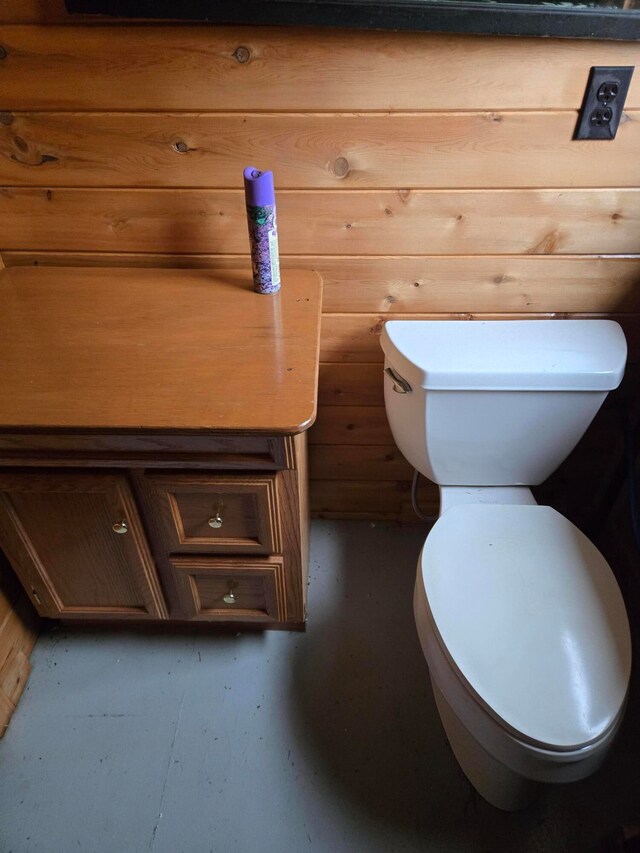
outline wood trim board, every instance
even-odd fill
[[[640,111],[625,111],[615,141],[616,157],[600,140],[572,141],[577,118],[577,110],[549,112],[441,112],[368,114],[288,113],[22,113],[2,112],[0,119],[0,184],[58,187],[146,187],[241,188],[244,165],[254,162],[274,164],[277,189],[409,189],[591,187],[637,187],[640,183]]]
[[[44,26],[15,24],[0,27],[0,42],[8,54],[3,62],[9,73],[3,83],[2,109],[39,110],[261,110],[450,110],[451,92],[455,92],[455,109],[579,109],[591,65],[638,65],[637,45],[633,43],[364,31],[199,25],[83,25]],[[634,75],[626,106],[640,109],[640,79]]]
[[[613,189],[475,190],[280,191],[278,195],[279,239],[282,254],[327,255],[392,255],[563,254],[637,254],[640,247],[640,189],[620,188]],[[5,187],[0,188],[0,251],[15,250],[234,254],[247,252],[246,215],[242,190],[108,189]]]

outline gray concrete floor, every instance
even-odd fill
[[[212,636],[204,629],[170,635],[57,628],[42,636],[35,649],[30,683],[0,748],[0,852],[5,853],[121,853],[149,851],[153,853],[297,853],[303,851],[390,853],[409,851],[554,851],[596,851],[619,826],[640,824],[640,730],[636,700],[607,765],[591,780],[546,791],[537,805],[522,814],[502,814],[474,795],[452,756],[440,725],[413,623],[411,601],[415,564],[426,531],[356,522],[314,522],[307,632]]]

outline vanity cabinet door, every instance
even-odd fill
[[[50,617],[119,618],[152,619],[166,618],[167,614],[156,572],[133,497],[125,477],[120,474],[46,471],[42,472],[0,472],[0,543],[39,613]]]

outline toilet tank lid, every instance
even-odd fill
[[[619,324],[610,320],[589,319],[585,320],[544,320],[450,321],[392,320],[386,322],[380,339],[383,351],[395,369],[409,382],[426,389],[445,390],[582,390],[607,391],[618,387],[623,376],[627,352],[626,338]]]

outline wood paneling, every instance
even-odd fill
[[[319,406],[383,406],[384,402],[381,369],[379,364],[356,364],[328,363],[324,362],[320,364],[319,379]]]
[[[364,481],[312,480],[311,485],[311,510],[313,514],[329,518],[335,518],[351,516],[385,520],[418,521],[411,507],[410,481],[362,480]],[[435,485],[422,481],[419,493],[419,505],[424,514],[438,514],[438,491]]]
[[[472,321],[476,320],[555,319],[596,319],[606,317],[618,321],[627,335],[630,362],[636,362],[640,356],[640,314],[552,312],[542,314],[536,313],[521,314],[515,313],[440,313],[396,315],[392,318],[384,315],[350,314],[339,315],[333,314],[325,314],[322,321],[321,360],[335,362],[353,362],[362,363],[383,361],[383,354],[380,345],[379,338],[386,319],[465,320]]]
[[[128,110],[360,110],[579,109],[591,65],[638,65],[637,45],[633,43],[441,35],[347,30],[190,26],[110,26],[7,26],[0,28],[0,42],[6,49],[3,109]],[[626,106],[640,108],[640,81],[635,74]],[[239,46],[247,48],[250,61],[240,62],[236,52]]]
[[[616,137],[616,156],[600,141],[572,141],[577,113],[573,110],[558,112],[463,112],[404,114],[211,114],[15,114],[4,112],[0,121],[0,182],[12,185],[147,187],[151,186],[241,188],[243,167],[250,162],[274,163],[278,188],[445,188],[639,186],[640,174],[640,112],[629,112]]]
[[[637,254],[640,229],[640,189],[607,190],[349,191],[281,191],[278,196],[280,247],[283,254],[349,255],[430,254],[513,254]],[[247,250],[246,219],[243,192],[227,190],[109,189],[61,189],[10,187],[0,189],[0,249],[204,253],[242,253]]]
[[[0,555],[0,738],[3,736],[22,692],[25,688],[30,670],[29,656],[37,639],[39,622],[35,612],[1,552]]]
[[[0,6],[0,23],[22,24],[29,23],[43,23],[70,20],[65,8],[64,0],[4,0]]]
[[[316,422],[309,434],[309,441],[311,445],[321,444],[328,445],[387,445],[394,444],[384,407],[354,406],[320,406],[318,412]]]
[[[314,448],[311,460],[310,475],[313,479],[334,480],[410,480],[413,474],[413,469],[394,444],[380,446],[374,445],[340,445],[336,444],[326,445],[317,444]]]
[[[282,255],[281,266],[285,269],[295,268],[316,269],[323,277],[323,309],[328,313],[370,312],[385,313],[438,312],[489,312],[497,310],[519,312],[640,311],[640,258],[552,255],[508,255],[384,257],[359,256]],[[6,266],[25,265],[58,265],[236,269],[249,265],[248,255],[182,255],[160,254],[10,251],[3,254]]]
[[[333,517],[412,518],[408,466],[394,448],[383,406],[379,333],[387,318],[439,318],[615,316],[624,325],[633,361],[640,356],[640,114],[640,75],[634,75],[619,136],[611,143],[570,141],[591,65],[638,65],[638,44],[317,29],[93,24],[89,26],[7,26],[0,28],[2,91],[0,108],[0,207],[0,246],[6,264],[249,268],[241,168],[252,159],[276,172],[282,267],[317,269],[325,279],[318,421],[311,434],[312,511]],[[11,1],[0,10],[0,22],[66,21],[60,0]],[[423,485],[427,502],[434,503],[435,488]],[[239,46],[247,48],[248,62],[240,62]]]

